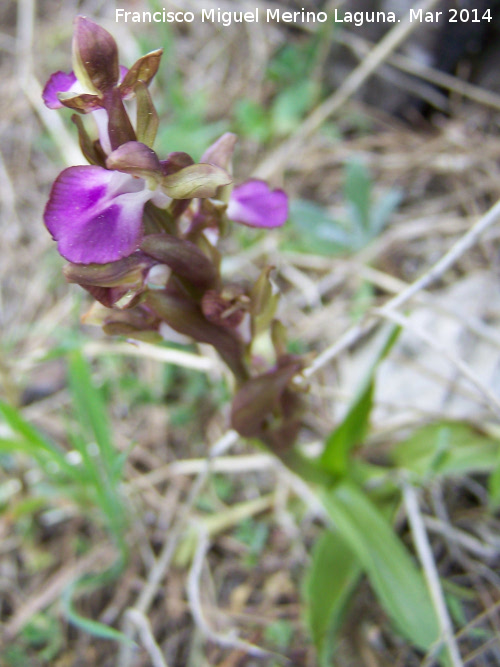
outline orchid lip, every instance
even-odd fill
[[[44,215],[45,223],[53,238],[57,241],[60,254],[71,262],[86,264],[94,263],[101,264],[114,261],[131,254],[139,247],[142,237],[142,216],[145,203],[154,197],[155,193],[147,189],[144,179],[137,178],[120,172],[107,170],[97,166],[69,167],[62,172],[54,184]]]

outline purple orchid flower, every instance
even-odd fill
[[[285,192],[279,189],[271,190],[266,182],[258,179],[251,179],[238,186],[234,187],[228,197],[227,215],[230,220],[252,227],[261,228],[275,228],[283,225],[288,217],[288,198]],[[231,162],[237,139],[236,135],[229,133],[225,133],[205,151],[201,162],[209,162],[231,172]]]
[[[45,211],[44,218],[47,229],[58,243],[58,250],[63,257],[72,262],[85,264],[94,263],[102,264],[118,260],[131,254],[139,247],[142,237],[142,216],[145,203],[157,194],[147,188],[145,180],[97,166],[69,167],[61,173],[54,183]],[[157,205],[162,203],[156,200]]]
[[[82,166],[66,168],[58,177],[53,185],[44,215],[46,227],[57,242],[60,254],[70,262],[84,264],[113,262],[130,255],[140,247],[143,234],[143,212],[146,202],[150,201],[159,208],[166,208],[173,199],[213,197],[218,187],[229,184],[232,180],[225,171],[215,165],[183,163],[177,155],[161,162],[149,147],[139,142],[132,141],[122,145],[108,156],[105,168],[98,166]]]
[[[73,42],[73,71],[68,73],[60,71],[53,74],[46,83],[42,95],[43,101],[49,109],[58,109],[65,106],[81,113],[91,113],[98,127],[100,142],[104,151],[107,155],[121,144],[136,138],[123,105],[123,100],[133,97],[138,85],[147,87],[157,72],[163,50],[159,49],[143,56],[129,69],[118,65],[118,50],[115,40],[106,30],[84,17],[80,16],[75,19]]]
[[[232,190],[227,209],[227,217],[234,221],[251,227],[262,228],[275,228],[283,225],[288,217],[288,198],[285,192],[279,189],[271,190],[268,184],[264,181],[253,179],[243,183]]]

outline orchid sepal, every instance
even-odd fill
[[[136,86],[138,82],[142,82],[147,86],[157,73],[163,51],[162,47],[149,53],[138,59],[130,68],[120,84],[119,87],[122,97],[126,98],[132,95],[135,91]]]
[[[124,106],[120,92],[116,87],[114,89],[106,93],[104,100],[104,105],[108,114],[108,132],[111,149],[115,150],[124,144],[130,141],[136,141],[137,137]]]
[[[201,163],[187,166],[173,174],[163,177],[161,184],[162,189],[166,194],[174,199],[209,198],[215,195],[219,187],[231,183],[232,179],[226,171],[214,165]]]
[[[144,253],[137,251],[131,255],[116,261],[103,264],[81,264],[69,263],[63,267],[63,274],[68,282],[83,285],[91,285],[105,287],[112,287],[125,286],[129,288],[138,288],[142,287],[146,275],[156,261]]]
[[[73,39],[73,69],[77,78],[87,90],[101,96],[116,86],[119,80],[120,72],[118,57],[118,50],[115,40],[108,31],[85,17],[79,16],[75,19]]]
[[[233,133],[228,132],[224,134],[209,147],[203,154],[199,162],[213,164],[220,167],[230,173],[232,170],[232,159],[236,143],[237,143],[237,136]]]

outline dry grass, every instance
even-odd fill
[[[324,365],[312,362],[310,395],[312,408],[304,441],[314,447],[333,428],[351,396],[371,350],[373,332],[383,319],[397,319],[406,329],[404,343],[396,349],[385,389],[402,376],[407,384],[380,393],[369,458],[380,461],[401,432],[431,417],[466,415],[473,423],[497,429],[499,410],[497,370],[500,340],[500,310],[495,299],[499,251],[497,218],[467,247],[455,246],[500,197],[500,138],[492,109],[454,95],[451,116],[411,127],[346,96],[328,109],[335,112],[336,140],[318,130],[325,119],[306,121],[291,138],[292,154],[260,147],[249,139],[242,144],[237,172],[271,173],[275,184],[337,211],[341,205],[342,167],[351,156],[362,156],[370,167],[378,190],[399,187],[405,197],[390,227],[372,244],[350,257],[336,258],[281,251],[277,234],[236,253],[229,270],[252,277],[263,263],[277,266],[277,280],[285,293],[281,314],[292,339],[302,341],[311,357],[329,349]],[[63,624],[63,644],[50,665],[235,667],[282,663],[258,647],[273,647],[267,629],[285,618],[294,635],[285,651],[290,665],[313,666],[317,662],[303,626],[300,585],[309,550],[325,519],[309,491],[271,459],[242,444],[227,428],[227,405],[218,410],[210,398],[197,399],[197,421],[177,425],[159,389],[155,401],[126,405],[120,391],[109,401],[116,447],[129,453],[123,489],[131,512],[130,561],[118,582],[80,597],[78,607],[83,614],[120,628],[138,640],[137,650],[122,649]],[[123,59],[132,62],[148,29],[113,24],[109,2],[6,1],[0,9],[0,194],[2,244],[0,310],[2,341],[0,349],[1,398],[23,407],[24,417],[64,443],[69,396],[62,363],[42,359],[70,331],[78,330],[83,297],[60,278],[61,262],[40,220],[51,183],[61,168],[75,159],[76,143],[62,134],[68,130],[41,107],[39,85],[54,69],[67,69],[72,16],[79,13],[109,18],[104,23],[118,38]],[[26,535],[17,513],[30,496],[30,465],[22,460],[15,468],[0,470],[0,484],[6,495],[0,516],[0,617],[4,623],[3,648],[12,647],[32,614],[57,605],[64,588],[79,574],[105,567],[114,557],[103,531],[67,501],[56,499],[53,509],[33,513]],[[462,626],[453,639],[462,665],[492,666],[500,662],[500,645],[493,637],[500,632],[499,521],[488,509],[484,477],[468,476],[433,483],[411,507],[422,520],[431,549],[429,567],[467,593]],[[207,95],[207,119],[224,120],[242,94],[265,102],[272,93],[264,76],[266,63],[281,44],[302,34],[263,25],[222,29],[196,22],[188,29],[175,29],[175,65],[190,96]],[[366,583],[357,593],[340,642],[338,666],[431,665],[434,661],[420,657],[393,633]],[[92,331],[85,331],[87,355],[94,360],[97,380],[119,384],[120,373],[134,374],[139,386],[161,386],[163,360],[141,348],[143,357],[130,358],[122,344],[112,344],[118,361],[109,364],[108,342]],[[214,387],[224,371],[208,349],[205,356],[173,360],[181,366],[196,363]],[[430,277],[400,309],[386,304],[424,274]],[[371,285],[371,300],[360,322],[353,321],[353,304],[365,284]],[[194,526],[193,560],[180,557],[187,525]],[[214,507],[220,524],[206,528],[199,498]],[[231,485],[222,501],[212,480],[215,472]],[[436,275],[428,271],[451,249],[453,259]],[[249,545],[242,538],[242,525],[252,526]],[[84,538],[87,551],[79,556],[74,544]],[[189,9],[195,1],[164,3]],[[366,72],[377,68],[369,58],[362,61]],[[436,363],[428,354],[437,346],[440,363]],[[391,56],[392,47],[381,53],[379,63]],[[264,531],[260,548],[250,542]],[[403,511],[398,526],[408,534]],[[360,132],[358,118],[371,128]]]

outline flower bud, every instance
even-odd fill
[[[231,286],[227,286],[220,292],[213,290],[208,290],[203,296],[201,303],[203,313],[208,320],[216,325],[225,327],[231,329],[238,327],[241,323],[245,314],[248,309],[249,299],[243,294],[242,290]]]
[[[232,158],[237,139],[236,135],[228,132],[223,135],[213,144],[206,150],[200,160],[201,163],[209,163],[218,166],[231,173]]]
[[[298,360],[290,360],[289,362],[272,371],[253,378],[244,383],[233,400],[231,415],[231,421],[232,427],[245,437],[257,437],[265,439],[266,431],[270,429],[276,419],[285,416],[288,422],[293,419],[293,410],[290,410],[290,406],[296,407],[294,401],[290,397],[292,393],[287,388],[291,380],[300,370],[303,364]]]
[[[173,273],[184,279],[199,289],[206,290],[214,285],[217,275],[214,267],[206,255],[192,242],[165,234],[153,234],[145,237],[141,245],[141,250],[155,260],[170,267]]]
[[[279,293],[274,290],[270,277],[270,273],[274,267],[266,267],[261,273],[251,290],[250,295],[251,306],[250,310],[252,319],[252,333],[254,337],[267,330],[275,315],[279,299]]]

